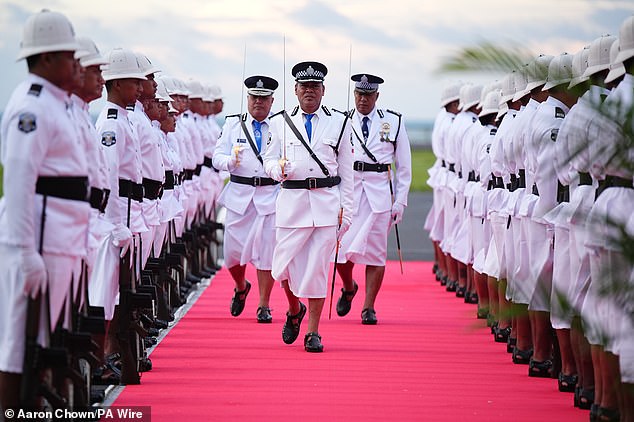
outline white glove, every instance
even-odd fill
[[[340,226],[338,227],[337,234],[337,240],[340,241],[343,236],[349,229],[351,225],[351,218],[348,216],[343,216]]]
[[[122,248],[120,256],[123,257],[126,253],[130,247],[132,239],[132,234],[130,230],[125,226],[121,224],[117,224],[111,233],[113,246]]]
[[[405,206],[400,203],[396,202],[392,205],[391,214],[391,218],[393,223],[396,224],[400,223],[403,217],[404,210]]]
[[[31,250],[23,250],[21,253],[21,266],[24,276],[24,288],[23,292],[25,295],[35,299],[39,293],[46,290],[47,273],[44,261],[40,254]]]

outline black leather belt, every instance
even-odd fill
[[[605,180],[599,181],[599,186],[596,191],[595,199],[598,198],[601,193],[605,190],[610,187],[623,187],[627,188],[634,189],[633,180],[631,179],[622,178],[618,176],[607,175]]]
[[[500,188],[504,189],[505,188],[504,184],[503,179],[502,177],[492,176],[494,181],[494,188]]]
[[[449,171],[454,172],[455,172],[455,165],[453,164],[449,164]]]
[[[163,186],[162,182],[153,179],[143,178],[142,182],[144,190],[144,198],[152,200],[159,199],[162,195]]]
[[[101,189],[94,187],[90,187],[90,196],[89,200],[91,207],[98,210],[103,213],[105,210],[109,198],[110,190],[108,189]]]
[[[210,168],[216,172],[217,173],[219,173],[220,170],[216,169],[213,165],[212,162],[212,158],[210,157],[205,156],[204,159],[203,166]]]
[[[567,185],[562,185],[558,180],[557,199],[558,203],[567,202],[571,201],[570,200],[569,195],[569,186]]]
[[[519,185],[519,179],[516,174],[511,174],[510,177],[510,183],[509,190],[512,192],[518,189]]]
[[[536,184],[534,183],[532,186],[532,194],[538,196],[539,196],[539,192]]]
[[[119,179],[119,196],[122,197],[129,198],[138,202],[142,202],[144,195],[144,188],[142,184],[135,183],[129,180],[125,179]]]
[[[194,174],[198,176],[200,175],[202,168],[202,164],[198,164],[194,170]]]
[[[183,180],[193,180],[194,170],[190,169],[187,169],[183,170]]]
[[[354,171],[369,172],[386,172],[391,168],[390,164],[374,163],[368,163],[360,161],[355,161],[353,167]]]
[[[579,172],[579,185],[592,185],[592,178],[590,174],[585,172]]]
[[[338,185],[341,181],[341,179],[338,175],[333,177],[323,178],[309,178],[302,180],[287,180],[282,182],[282,187],[286,189],[311,189],[331,187]]]
[[[441,165],[442,167],[446,167],[446,163],[445,160],[441,160]]]
[[[42,195],[50,196],[62,199],[81,201],[88,202],[89,198],[88,193],[88,177],[80,176],[41,176],[37,179],[35,192]]]
[[[519,169],[518,173],[519,181],[518,188],[526,188],[525,169]]]
[[[270,186],[275,185],[280,183],[271,178],[261,177],[256,176],[254,177],[246,177],[230,174],[230,181],[240,184],[248,185],[256,187],[261,186]]]
[[[167,190],[173,190],[174,188],[175,183],[176,179],[175,180],[174,172],[171,170],[166,170],[165,173],[165,181],[163,185],[164,189]]]

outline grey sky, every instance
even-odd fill
[[[0,0],[0,62],[4,64],[0,86],[0,110],[5,106],[13,88],[26,74],[25,62],[15,62],[24,22],[29,14],[45,8],[65,13],[72,22],[78,35],[92,37],[104,54],[113,47],[126,47],[145,54],[166,73],[186,80],[192,78],[221,86],[225,98],[225,114],[239,112],[244,51],[246,46],[246,74],[264,74],[274,77],[282,84],[286,73],[286,107],[296,104],[289,70],[297,61],[319,60],[329,68],[324,104],[343,110],[348,102],[349,51],[352,47],[352,73],[373,73],[385,78],[379,102],[384,107],[401,111],[409,119],[431,119],[436,114],[441,89],[447,82],[458,79],[483,83],[498,79],[500,75],[441,74],[436,72],[442,60],[462,47],[473,45],[483,40],[504,44],[517,43],[536,53],[558,54],[564,51],[574,53],[600,35],[607,33],[618,35],[618,29],[623,20],[634,13],[634,8],[630,0],[543,0],[521,1],[484,0],[476,1],[446,0],[433,2],[424,0],[363,1],[309,0],[256,0],[103,1],[59,0],[43,1],[23,0],[19,2]],[[280,85],[273,111],[282,109],[284,90]],[[284,36],[286,40],[286,67],[284,63]],[[98,110],[100,102],[92,105]]]

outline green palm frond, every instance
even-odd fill
[[[531,52],[526,49],[515,46],[505,47],[493,44],[485,41],[478,45],[473,47],[466,47],[459,51],[454,55],[447,58],[442,62],[438,70],[440,72],[492,71],[501,72],[509,72],[520,68],[531,60],[534,56]]]

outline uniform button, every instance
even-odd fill
[[[308,170],[312,172],[314,170],[311,168]]]

